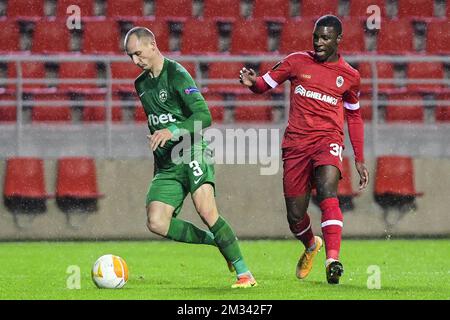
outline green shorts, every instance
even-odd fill
[[[153,201],[159,201],[170,205],[175,208],[173,215],[174,217],[178,215],[181,209],[184,200],[189,193],[193,194],[201,185],[207,183],[211,184],[214,189],[215,183],[214,165],[206,162],[191,161],[189,164],[183,164],[175,165],[167,169],[160,169],[156,171],[155,175],[150,184],[146,199],[146,205]]]

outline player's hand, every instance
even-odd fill
[[[369,182],[369,173],[364,163],[360,162],[355,162],[355,165],[358,172],[360,176],[359,189],[360,190],[361,190],[367,187]]]
[[[248,69],[244,67],[240,70],[240,74],[239,79],[240,79],[240,83],[248,87],[249,87],[253,86],[256,82],[256,78],[257,78],[256,72],[252,69]]]
[[[159,146],[163,147],[167,141],[172,139],[173,135],[171,131],[169,129],[165,128],[165,129],[158,130],[153,133],[153,135],[146,135],[149,140],[149,144],[152,151],[155,151]]]

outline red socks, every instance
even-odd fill
[[[341,241],[341,237],[343,224],[343,216],[341,211],[339,207],[339,200],[336,198],[327,198],[320,203],[320,208],[322,212],[321,226],[325,244],[326,254],[327,259],[331,258],[339,261],[339,254]]]
[[[304,245],[307,249],[314,245],[315,241],[313,232],[312,231],[310,219],[309,214],[305,213],[303,220],[300,221],[294,224],[289,225],[291,231],[297,239],[299,239]]]

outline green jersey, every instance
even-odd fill
[[[201,129],[208,127],[211,123],[211,116],[207,105],[204,99],[191,76],[182,65],[170,59],[164,58],[164,62],[162,70],[159,76],[154,78],[149,75],[149,71],[144,71],[135,81],[135,88],[147,116],[149,129],[152,135],[157,130],[167,128],[176,136],[184,130],[187,130],[192,136],[196,128],[193,123],[201,123]],[[175,165],[172,160],[171,153],[174,146],[182,140],[177,141],[173,140],[167,141],[163,147],[159,146],[154,152],[156,168],[169,168]],[[201,149],[206,148],[206,142],[201,138]]]

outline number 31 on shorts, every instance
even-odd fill
[[[343,147],[336,143],[331,143],[330,146],[331,149],[330,152],[332,155],[340,157],[339,158],[341,162],[342,160],[342,155]]]

